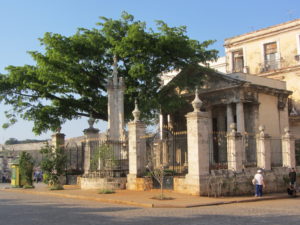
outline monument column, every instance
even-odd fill
[[[202,102],[198,97],[198,90],[196,90],[195,97],[194,101],[192,103],[194,110],[186,115],[187,121],[188,160],[188,174],[186,175],[185,182],[188,187],[191,194],[200,195],[201,191],[201,181],[200,183],[201,176],[209,174],[209,136],[208,132],[210,123],[209,122],[209,114],[206,112],[201,112],[200,109]]]
[[[137,181],[136,183],[137,177],[138,177],[142,175],[146,168],[146,148],[145,129],[146,127],[144,123],[139,120],[140,112],[137,103],[135,103],[135,108],[133,112],[134,120],[128,123],[128,127],[129,149],[129,173],[127,176],[127,183],[126,185],[128,190],[137,190]]]

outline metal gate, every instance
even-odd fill
[[[163,167],[165,176],[164,177],[164,188],[169,189],[173,189],[173,176],[181,176],[187,174],[188,170],[187,145],[187,131],[175,131],[168,127],[164,127],[161,133],[157,133],[151,136],[148,136],[146,141],[147,151],[147,160],[149,169],[155,170]],[[159,184],[154,178],[153,183],[154,188],[159,188]]]

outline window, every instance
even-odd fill
[[[243,72],[244,62],[243,54],[243,50],[239,50],[237,51],[236,51],[232,53],[233,63],[233,72]]]
[[[274,70],[278,68],[278,62],[279,64],[277,49],[277,43],[275,42],[270,43],[264,44],[264,69],[265,71],[269,71]]]

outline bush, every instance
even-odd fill
[[[19,164],[20,172],[20,181],[21,186],[33,186],[33,177],[32,179],[33,173],[33,165],[34,165],[32,157],[29,153],[25,152],[22,152],[20,156]]]
[[[46,146],[45,148],[41,149],[41,152],[43,156],[43,160],[41,162],[41,168],[43,172],[44,180],[44,182],[48,184],[51,188],[51,190],[59,190],[63,189],[62,185],[60,183],[59,177],[65,174],[65,172],[66,162],[67,158],[65,154],[64,149],[60,148],[54,148],[50,146]]]
[[[99,190],[98,194],[111,194],[115,193],[115,190],[109,189],[102,189],[100,190]]]
[[[63,185],[59,184],[54,184],[52,185],[51,185],[49,189],[52,190],[63,190],[63,188],[64,190]]]

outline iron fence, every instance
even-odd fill
[[[298,140],[295,140],[295,150],[296,164],[298,166],[300,166],[300,139],[296,139]]]
[[[87,174],[83,175],[86,177],[125,177],[128,173],[129,169],[128,158],[128,145],[127,140],[111,140],[95,139],[84,143],[84,148],[89,148],[90,154],[90,169]]]
[[[210,134],[209,135],[209,166],[210,170],[228,169],[227,154],[227,133],[225,132],[214,132]]]
[[[270,141],[271,151],[271,166],[274,167],[281,167],[283,163],[282,162],[282,141],[280,137],[271,137]]]
[[[83,173],[84,152],[84,150],[80,144],[81,143],[72,142],[70,142],[66,144],[65,149],[65,153],[67,158],[66,163],[66,170],[68,175],[78,175]]]
[[[168,173],[172,173],[174,175],[183,175],[188,172],[188,168],[187,163],[188,165],[187,148],[187,131],[174,131],[170,129],[165,129],[164,128],[162,138],[159,133],[151,135],[145,136],[146,140],[147,163],[154,169],[159,168],[163,166]]]
[[[243,157],[243,163],[244,167],[256,167],[257,165],[257,151],[256,136],[255,134],[245,133],[242,137],[242,144],[244,149],[246,149],[243,152],[244,156]]]

